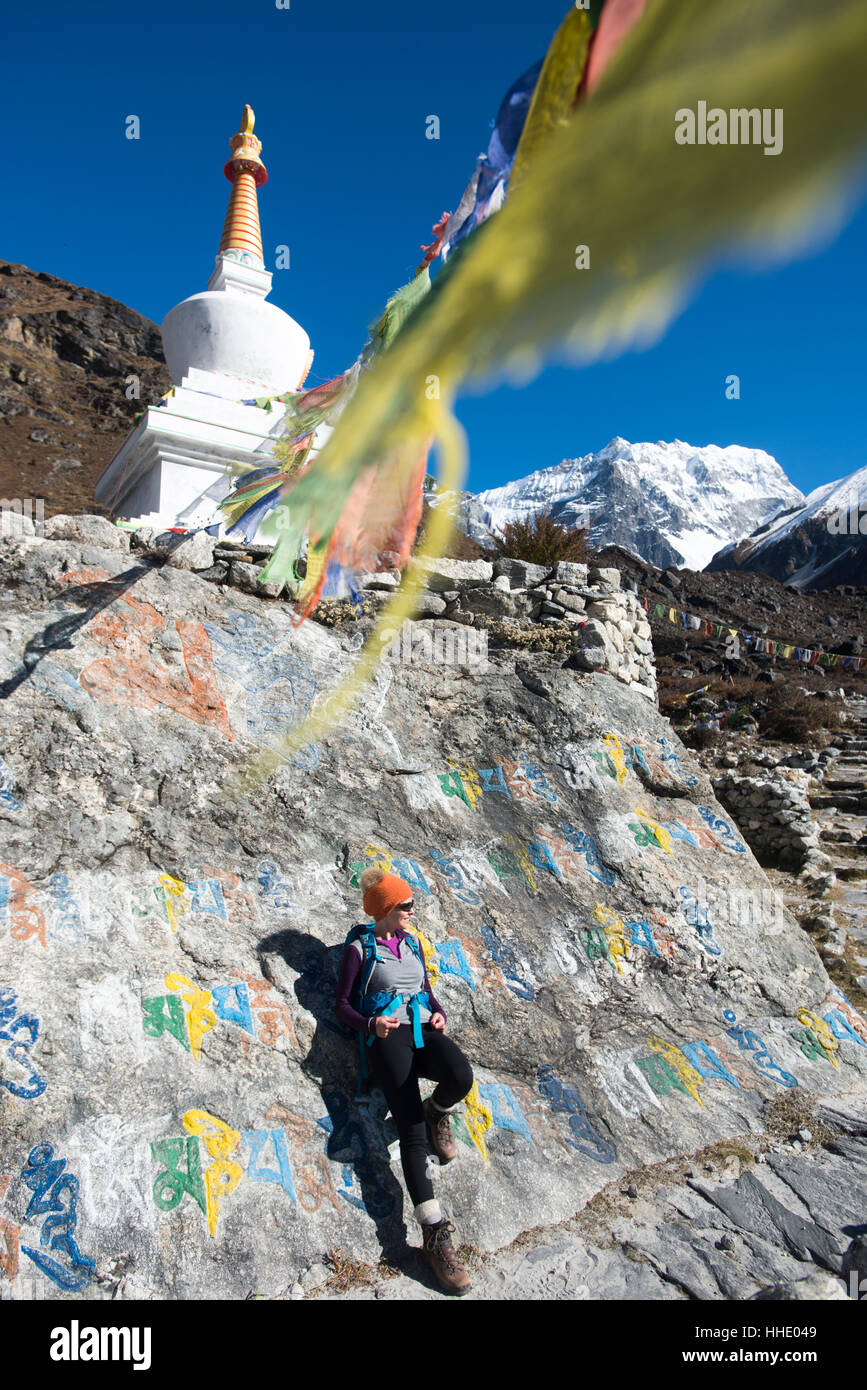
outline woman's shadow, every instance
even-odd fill
[[[341,1198],[373,1219],[383,1254],[391,1262],[405,1259],[410,1253],[403,1213],[403,1192],[391,1169],[387,1146],[398,1138],[393,1120],[384,1121],[386,1106],[382,1092],[370,1087],[355,1100],[360,1064],[358,1035],[336,1021],[334,1010],[337,977],[343,946],[329,947],[313,936],[287,928],[260,941],[259,952],[279,955],[296,975],[295,994],[300,1005],[316,1020],[316,1031],[301,1068],[319,1087],[328,1118],[318,1122],[329,1135],[326,1147],[327,1158],[342,1165],[342,1179],[337,1189]]]

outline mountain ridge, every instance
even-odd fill
[[[765,452],[738,445],[694,446],[682,440],[631,443],[617,435],[602,450],[535,471],[521,479],[476,494],[476,502],[486,512],[488,528],[499,531],[507,522],[545,511],[569,525],[588,525],[591,544],[620,546],[662,569],[672,565],[700,570],[724,544],[773,519],[781,509],[804,502],[803,494],[790,483],[778,462]]]
[[[96,480],[143,408],[156,402],[171,386],[157,325],[111,297],[22,265],[0,260],[0,497],[44,500],[46,514],[103,511],[92,499]]]
[[[807,496],[802,506],[783,512],[739,542],[726,547],[714,556],[707,568],[709,572],[731,569],[744,569],[763,572],[796,588],[829,588],[841,583],[867,584],[867,470],[865,466],[840,479],[822,485]]]

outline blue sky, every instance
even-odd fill
[[[17,7],[6,16],[5,131],[7,209],[1,255],[111,295],[158,322],[178,300],[205,288],[219,241],[230,186],[221,173],[245,101],[253,105],[270,181],[259,196],[266,262],[273,269],[275,247],[289,245],[291,268],[276,272],[271,299],[305,326],[317,351],[310,383],[333,376],[353,361],[386,298],[411,275],[434,220],[457,204],[506,88],[544,51],[566,8],[566,0],[438,0],[437,6],[409,6],[402,0],[291,0],[287,10],[268,0],[237,5],[181,0],[181,9],[160,0],[139,7],[89,0],[75,6],[49,3]],[[770,451],[804,492],[863,466],[864,282],[867,212],[863,199],[845,229],[831,242],[772,272],[721,272],[707,283],[657,346],[588,368],[550,367],[534,383],[461,400],[458,410],[471,440],[470,488],[480,490],[601,447],[613,436],[752,446]],[[740,377],[741,399],[726,400],[725,379],[732,372]],[[125,139],[127,116],[140,117],[141,139]],[[440,140],[425,139],[425,119],[440,117]]]

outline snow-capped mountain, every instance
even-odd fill
[[[765,573],[796,588],[829,588],[841,583],[867,584],[867,466],[842,479],[822,486],[808,495],[802,506],[787,509],[743,540],[720,551],[708,566],[711,571],[740,568]]]
[[[724,545],[751,533],[782,511],[803,504],[803,494],[789,482],[778,462],[766,452],[733,445],[696,447],[682,441],[632,444],[618,436],[600,451],[537,471],[524,478],[475,495],[489,529],[499,532],[508,521],[524,519],[546,510],[557,520],[589,528],[592,545],[617,544],[660,568],[674,565],[700,571]]]

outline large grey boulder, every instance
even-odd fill
[[[446,612],[447,604],[444,598],[438,594],[426,592],[420,592],[414,600],[414,612],[417,617],[438,617]]]
[[[244,561],[232,561],[230,568],[230,583],[249,593],[271,598],[277,598],[283,591],[283,586],[281,582],[275,581],[262,582],[260,578],[264,566],[258,566]]]
[[[581,587],[587,585],[589,569],[587,564],[560,560],[553,565],[550,575],[551,581],[575,585]]]
[[[537,604],[524,592],[509,592],[486,585],[472,588],[464,593],[462,600],[463,606],[467,611],[496,618],[526,619],[535,611]]]
[[[104,517],[86,514],[78,515],[67,515],[59,514],[47,519],[44,524],[44,535],[46,539],[59,540],[69,540],[100,547],[106,549],[128,552],[130,548],[129,534]]]
[[[171,567],[193,571],[206,571],[213,565],[214,553],[214,540],[202,530],[183,537],[172,537],[178,544],[168,549],[165,562]]]
[[[395,569],[373,573],[362,573],[359,582],[362,589],[393,591],[399,587],[401,579],[401,572]]]
[[[493,564],[493,572],[495,577],[503,576],[508,579],[511,588],[531,588],[541,585],[547,578],[551,571],[551,567],[506,557],[499,557]]]
[[[6,1266],[0,1293],[51,1299],[296,1297],[319,1284],[327,1250],[376,1266],[383,1253],[403,1261],[414,1231],[392,1124],[379,1091],[356,1105],[357,1046],[333,1018],[334,983],[346,933],[364,917],[357,880],[367,864],[386,861],[408,882],[449,1030],[471,1059],[477,1086],[455,1116],[458,1160],[436,1172],[436,1191],[465,1241],[491,1253],[532,1229],[564,1223],[611,1185],[716,1145],[766,1133],[765,1102],[810,1091],[827,1107],[867,1110],[867,1027],[831,982],[808,937],[784,910],[709,783],[649,700],[607,674],[582,674],[561,654],[486,649],[486,632],[436,620],[412,624],[338,726],[333,692],[354,666],[367,621],[347,633],[309,620],[297,629],[289,606],[164,565],[135,564],[119,550],[48,540],[0,550],[6,643],[0,649],[3,854],[0,875],[3,1028],[0,1145]],[[794,1277],[793,1259],[837,1272],[845,1243],[813,1186],[788,1207],[769,1177],[759,1192],[743,1174],[738,1189],[709,1190],[695,1210],[719,1212],[719,1228],[743,1230],[762,1255],[749,1289]],[[692,1297],[744,1296],[725,1252],[708,1253],[687,1219],[679,1236],[668,1222],[645,1233],[653,1271],[676,1264]],[[666,796],[656,795],[637,775],[641,760],[670,769]],[[847,1155],[841,1151],[831,1197],[848,1225]],[[51,1243],[50,1202],[68,1195],[66,1241]],[[602,1285],[628,1298],[630,1284],[613,1268]],[[657,1296],[665,1281],[650,1272],[637,1289]]]
[[[584,614],[586,605],[584,600],[578,596],[571,593],[564,589],[560,589],[556,591],[556,601],[565,609],[571,612]]]
[[[493,577],[493,566],[491,562],[482,560],[468,561],[443,558],[434,560],[425,559],[418,561],[418,565],[427,575],[427,585],[429,589],[442,592],[456,589],[460,591],[479,585],[489,583]]]
[[[619,589],[621,582],[621,575],[619,570],[613,567],[607,568],[591,567],[588,576],[591,585],[597,584],[608,585],[614,589]]]

